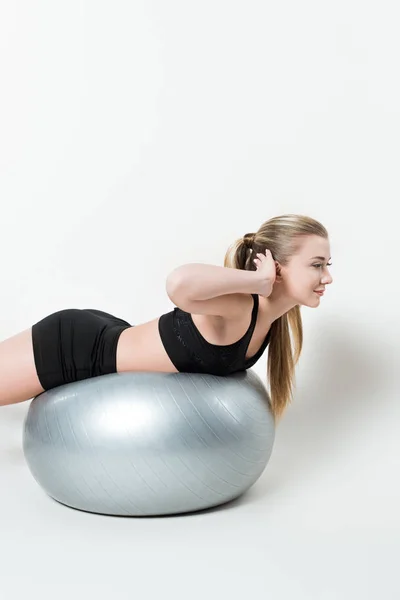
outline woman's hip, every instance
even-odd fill
[[[32,328],[32,335],[35,363],[38,376],[42,386],[46,390],[71,382],[110,373],[116,372],[116,350],[119,337],[124,330],[131,326],[128,322],[112,315],[96,309],[64,309],[48,316],[36,323]]]

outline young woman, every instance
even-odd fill
[[[0,406],[25,401],[51,388],[75,381],[110,373],[128,371],[199,372],[224,376],[253,367],[269,345],[267,374],[270,386],[271,406],[276,417],[280,417],[291,398],[294,368],[300,356],[303,338],[300,306],[318,307],[326,285],[333,283],[329,270],[330,249],[327,229],[317,221],[306,216],[289,214],[276,217],[264,222],[256,232],[235,241],[226,253],[223,267],[203,264],[185,264],[173,270],[167,277],[166,290],[175,307],[172,311],[139,325],[134,325],[107,313],[93,309],[65,309],[49,315],[28,329],[0,343]],[[289,327],[292,333],[295,351],[293,355]]]

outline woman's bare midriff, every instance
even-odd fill
[[[159,317],[149,321],[124,330],[119,338],[117,349],[117,372],[136,371],[178,372],[168,355],[161,340],[158,328]],[[250,314],[244,315],[242,320],[227,321],[221,317],[198,314],[191,314],[194,323],[203,337],[212,344],[221,345],[228,345],[237,341],[246,333],[251,321],[251,309]],[[261,346],[271,325],[267,320],[261,302],[260,302],[256,326],[246,353],[246,359],[255,355]]]
[[[124,330],[119,337],[117,349],[117,372],[130,371],[147,371],[178,372],[176,368],[168,356],[162,342],[158,329],[159,316],[157,318]]]

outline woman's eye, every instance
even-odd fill
[[[323,266],[322,264],[317,264],[313,265],[314,267],[319,268]],[[327,266],[332,266],[332,263],[327,263]]]

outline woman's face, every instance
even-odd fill
[[[292,257],[289,263],[286,267],[281,267],[282,279],[286,294],[297,304],[313,307],[318,306],[322,296],[314,291],[317,290],[322,290],[332,283],[333,279],[329,271],[330,261],[330,247],[329,240],[315,235],[305,237],[301,247],[297,254]]]

